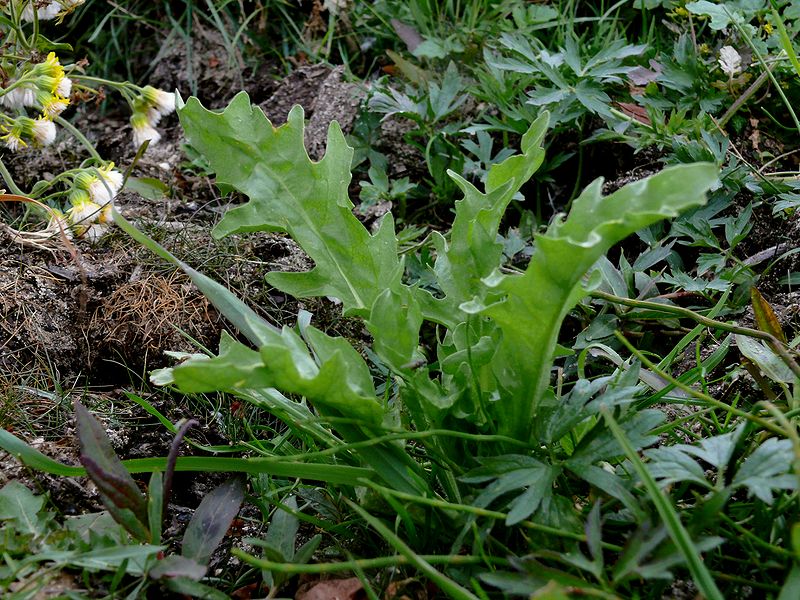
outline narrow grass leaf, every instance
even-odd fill
[[[345,502],[380,534],[399,553],[403,556],[426,577],[440,589],[446,595],[454,600],[480,600],[475,595],[436,569],[417,554],[395,534],[378,519],[350,500],[345,498]]]
[[[706,567],[698,550],[681,522],[680,517],[668,499],[662,492],[622,430],[608,410],[602,409],[609,428],[612,432],[643,483],[647,492],[654,504],[672,539],[682,554],[695,583],[702,594],[709,600],[725,600]]]
[[[797,76],[800,77],[800,62],[791,39],[789,35],[783,20],[775,8],[773,2],[773,7],[771,10],[775,24],[778,30],[781,47],[787,54]]]
[[[29,467],[35,470],[61,476],[82,476],[86,474],[84,467],[67,465],[50,458],[4,429],[0,429],[0,448],[14,456],[24,464]]]
[[[156,544],[160,542],[162,529],[163,510],[164,508],[163,502],[164,498],[162,473],[159,471],[153,471],[149,480],[147,500],[148,502],[148,522],[151,535],[151,543]]]
[[[361,479],[372,479],[376,476],[373,469],[343,465],[310,464],[279,458],[179,457],[176,464],[176,471],[198,471],[261,474],[323,482],[338,485],[358,485]],[[50,458],[30,446],[6,430],[0,428],[0,448],[18,458],[23,464],[41,472],[64,476],[84,476],[88,473],[84,467],[66,465]],[[121,461],[129,473],[149,473],[166,468],[167,457],[156,457]]]

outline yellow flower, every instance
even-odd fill
[[[60,81],[64,76],[64,70],[54,52],[50,52],[45,60],[41,63],[36,64],[31,71],[37,76],[45,76],[57,79]]]
[[[69,99],[58,96],[49,96],[41,102],[43,116],[47,118],[52,119],[61,114],[66,109],[69,104]]]
[[[27,146],[27,145],[21,136],[21,131],[18,131],[16,126],[4,136],[0,137],[4,142],[7,148],[13,152],[15,152],[22,148]]]

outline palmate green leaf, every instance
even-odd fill
[[[707,480],[703,469],[698,462],[676,447],[662,447],[645,451],[645,455],[649,460],[647,467],[652,477],[663,487],[682,481],[690,481],[708,489],[712,487]]]
[[[576,199],[568,218],[552,223],[545,234],[537,236],[535,252],[525,273],[519,276],[493,276],[485,281],[506,297],[483,309],[482,313],[493,318],[503,331],[503,339],[494,358],[494,370],[506,393],[495,405],[503,433],[525,440],[530,436],[531,425],[543,392],[549,381],[552,356],[563,319],[585,293],[580,281],[586,272],[613,245],[636,231],[667,217],[675,217],[680,211],[705,203],[705,193],[717,180],[717,167],[706,162],[668,168],[658,174],[628,185],[606,198],[601,195],[602,180],[596,180]]]
[[[723,597],[701,556],[702,550],[698,544],[694,542],[681,522],[680,517],[669,498],[664,495],[640,458],[634,445],[630,442],[622,428],[616,422],[609,411],[603,410],[609,428],[623,449],[633,468],[641,479],[647,492],[654,504],[670,536],[686,562],[693,579],[701,594],[710,600],[722,600]]]
[[[724,477],[725,470],[744,431],[744,423],[727,433],[700,440],[698,445],[679,444],[674,446],[666,446],[645,451],[644,455],[649,459],[647,466],[652,476],[663,486],[683,481],[691,481],[707,489],[713,488],[706,478],[705,469],[693,457],[699,458],[716,468],[720,477]]]
[[[622,455],[622,449],[610,430],[599,423],[587,434],[583,437],[572,455],[566,463],[568,467],[594,464],[600,461],[609,461]],[[653,409],[649,409],[636,412],[632,411],[619,424],[631,444],[638,450],[653,444],[658,440],[658,436],[653,434],[653,429],[662,423],[665,415],[660,411]],[[611,405],[600,404],[599,408],[600,412],[611,409]]]
[[[550,498],[553,493],[553,484],[562,469],[544,463],[532,457],[521,455],[505,455],[481,460],[482,465],[466,474],[461,480],[466,483],[489,483],[471,504],[481,508],[489,506],[502,496],[512,494],[513,498],[500,504],[504,507],[508,506],[507,525],[513,525],[529,517],[539,508],[540,504]]]
[[[798,477],[792,473],[792,464],[795,459],[791,440],[770,438],[755,450],[744,462],[738,470],[731,483],[732,487],[742,486],[747,488],[749,493],[754,495],[767,504],[773,504],[773,490],[798,490]]]
[[[345,312],[365,315],[381,291],[399,286],[403,266],[398,257],[392,217],[387,215],[376,234],[372,236],[352,213],[352,205],[347,193],[351,178],[350,169],[353,151],[347,144],[339,126],[334,121],[329,128],[326,154],[320,162],[309,160],[303,141],[304,128],[302,107],[294,106],[285,124],[275,129],[261,110],[252,106],[246,93],[240,92],[223,112],[217,113],[205,109],[196,98],[190,98],[178,112],[189,142],[208,160],[217,177],[217,182],[231,186],[249,197],[249,202],[228,212],[214,230],[214,237],[220,237],[237,232],[260,231],[279,231],[288,233],[315,262],[315,268],[305,273],[271,273],[266,277],[270,284],[298,298],[313,296],[333,296],[342,301]]]

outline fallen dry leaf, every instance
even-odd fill
[[[616,105],[622,112],[642,123],[647,125],[651,125],[651,121],[647,113],[646,109],[638,105],[631,103],[617,102]]]
[[[358,578],[354,577],[345,579],[334,579],[305,584],[300,588],[295,596],[295,600],[361,600],[366,597],[362,584]]]

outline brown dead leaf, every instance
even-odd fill
[[[646,125],[650,125],[652,124],[645,108],[633,103],[617,102],[616,105],[624,114]]]
[[[231,598],[235,600],[251,600],[256,597],[264,595],[259,593],[259,588],[261,587],[261,583],[257,582],[239,588],[231,594]]]
[[[305,584],[299,588],[294,600],[361,600],[367,597],[360,580],[355,577],[344,579],[334,579]]]
[[[384,596],[384,600],[429,600],[429,595],[425,585],[417,579],[411,578],[400,581],[393,581],[387,587]]]
[[[754,313],[756,324],[759,330],[770,334],[786,345],[787,341],[779,320],[772,307],[754,285],[751,289],[751,301]]]
[[[760,150],[760,141],[761,139],[759,127],[759,120],[756,118],[750,118],[749,122],[751,127],[752,127],[752,131],[749,136],[752,146],[754,151],[759,152]]]

